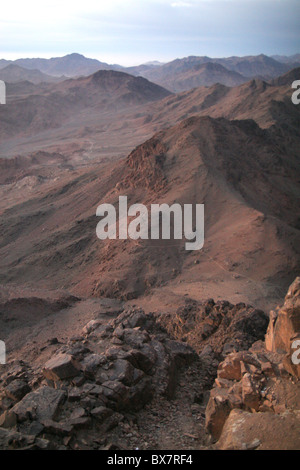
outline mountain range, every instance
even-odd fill
[[[129,74],[143,77],[174,92],[182,91],[201,86],[209,86],[218,82],[227,86],[236,86],[246,81],[250,78],[261,78],[269,80],[277,77],[300,65],[299,54],[279,60],[265,55],[240,57],[216,58],[192,56],[176,60],[163,64],[156,61],[132,67],[125,67],[115,64],[111,65],[97,60],[88,58],[76,53],[61,57],[46,59],[35,58],[29,59],[18,59],[14,61],[0,60],[0,70],[5,68],[5,82],[15,82],[18,77],[22,80],[28,80],[36,83],[42,81],[51,82],[50,75],[57,78],[87,76],[101,70],[109,70],[122,71]],[[38,75],[36,71],[40,71],[47,76]],[[28,70],[33,71],[33,76],[29,74]],[[20,69],[12,68],[17,65]]]
[[[20,98],[11,97],[10,107],[0,109],[2,157],[1,163],[2,195],[0,208],[2,241],[0,251],[3,262],[0,277],[2,283],[10,282],[32,286],[36,283],[56,289],[65,285],[78,295],[102,295],[128,299],[138,297],[157,289],[162,303],[172,295],[183,295],[187,291],[196,298],[211,296],[217,282],[222,296],[222,282],[229,298],[235,301],[244,298],[259,305],[270,302],[292,281],[299,266],[298,238],[299,234],[297,174],[299,170],[299,108],[292,104],[289,76],[299,77],[298,69],[270,84],[256,78],[233,88],[219,84],[174,94],[142,78],[115,71],[100,71],[89,76],[48,85],[45,90]],[[126,194],[131,203],[172,202],[204,202],[207,211],[205,247],[201,252],[188,255],[181,243],[133,243],[129,240],[100,243],[95,236],[96,219],[95,208],[102,202],[116,203],[121,194]]]

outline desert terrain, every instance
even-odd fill
[[[0,366],[0,446],[7,449],[10,436],[22,448],[99,449],[200,449],[223,448],[277,448],[299,448],[299,435],[292,430],[299,425],[299,371],[282,367],[283,355],[289,354],[288,341],[299,334],[299,280],[290,287],[299,273],[299,240],[300,108],[291,102],[291,82],[300,79],[299,57],[287,58],[261,56],[221,59],[190,57],[165,64],[130,67],[112,66],[73,53],[65,58],[0,61],[0,77],[7,85],[7,105],[0,105],[0,339],[6,343],[8,364]],[[186,251],[183,240],[99,240],[96,235],[96,208],[107,202],[117,207],[119,197],[126,195],[130,204],[205,204],[205,243],[200,251]],[[270,331],[273,310],[292,317],[292,334],[285,325],[280,332]],[[285,436],[267,434],[261,415],[277,433],[277,420],[282,419]],[[232,429],[243,418],[244,441],[236,442]],[[259,437],[251,432],[252,420],[256,420]],[[276,345],[277,336],[284,337],[285,347]],[[257,376],[261,389],[254,389]],[[238,372],[228,373],[238,363]],[[48,399],[54,405],[43,409]]]

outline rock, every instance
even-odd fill
[[[153,346],[153,342],[151,342],[151,345],[147,344],[143,345],[142,349],[133,349],[129,351],[124,355],[124,359],[128,360],[134,367],[141,370],[145,373],[151,375],[154,371],[154,367],[156,362],[157,356],[156,352]]]
[[[11,382],[5,389],[5,391],[6,395],[14,401],[18,401],[22,399],[25,395],[31,391],[30,387],[29,387],[28,383],[22,380],[16,379]]]
[[[41,434],[44,429],[44,427],[41,423],[37,421],[33,421],[33,422],[22,424],[19,426],[19,430],[25,434],[30,435],[37,436]]]
[[[143,344],[148,342],[150,341],[150,337],[148,333],[145,331],[143,331],[139,328],[141,327],[137,327],[132,329],[128,328],[123,329],[122,338],[124,342],[134,348],[138,349],[142,348]]]
[[[300,426],[300,412],[286,412],[280,415],[272,413],[251,413],[241,410],[236,409],[231,412],[225,425],[221,436],[217,444],[218,449],[223,450],[238,450],[259,448],[261,450],[298,450],[300,447],[300,436],[299,432]]]
[[[35,418],[41,421],[50,419],[51,421],[56,417],[61,406],[65,399],[65,392],[48,387],[40,387],[42,388],[28,394],[10,410],[17,415],[18,423],[29,419],[34,420]]]
[[[68,400],[71,402],[75,402],[80,400],[82,396],[82,390],[77,387],[75,387],[68,391]]]
[[[261,370],[261,366],[259,362],[251,352],[241,351],[229,354],[223,362],[219,364],[218,370],[217,374],[219,379],[234,380],[240,381],[244,373],[248,372],[250,366],[254,366],[250,368],[252,372]]]
[[[97,320],[92,320],[83,328],[82,333],[84,335],[88,335],[95,330],[101,325],[102,322],[103,321],[95,319]]]
[[[58,354],[50,359],[45,365],[43,370],[43,374],[47,379],[55,381],[72,378],[78,375],[80,371],[80,367],[78,363],[76,363],[72,356],[67,354]]]
[[[15,413],[7,410],[0,416],[0,427],[3,428],[10,428],[14,427],[17,423],[17,418]]]
[[[232,380],[224,379],[219,377],[215,379],[215,383],[217,387],[222,388],[231,388],[233,386],[234,382]]]
[[[77,430],[85,429],[89,427],[91,423],[91,418],[87,416],[86,417],[70,418],[64,421],[63,423],[64,425],[72,427],[72,429]]]
[[[96,354],[88,354],[81,363],[81,367],[86,377],[93,378],[97,372],[98,368],[106,362],[106,358],[102,355]]]
[[[107,371],[108,376],[110,381],[112,381],[116,380],[121,382],[125,385],[129,386],[133,383],[134,375],[134,368],[130,362],[122,359],[119,359],[114,362],[112,367],[111,369]]]
[[[164,343],[164,345],[168,353],[174,360],[177,367],[188,366],[198,357],[195,351],[188,344],[177,341],[167,339]]]
[[[208,404],[206,408],[205,417],[205,423],[206,431],[216,439],[220,437],[223,427],[232,409],[229,399],[229,393],[227,389],[222,389],[216,388],[211,391],[210,398]]]
[[[219,379],[232,380],[237,380],[237,381],[241,380],[242,376],[241,369],[241,361],[240,357],[235,353],[233,353],[226,357],[225,361],[220,364],[218,370],[217,374]]]
[[[84,408],[80,407],[79,407],[75,409],[74,409],[71,414],[70,417],[71,420],[74,419],[82,418],[86,416],[86,412]]]
[[[215,354],[224,356],[229,353],[235,351],[247,350],[256,340],[263,340],[268,324],[268,316],[262,311],[241,303],[233,305],[226,301],[222,301],[214,302],[211,298],[205,302],[198,302],[190,299],[186,299],[185,305],[178,308],[176,315],[163,313],[158,315],[158,322],[176,339],[185,341],[200,355],[207,346],[211,346]]]
[[[94,408],[91,412],[92,417],[96,419],[100,424],[113,414],[113,411],[110,409],[103,406],[99,406],[101,407]]]
[[[267,350],[287,355],[284,364],[289,373],[298,377],[300,377],[300,364],[294,364],[292,361],[292,356],[295,351],[291,348],[296,338],[300,338],[300,277],[297,277],[290,287],[286,296],[284,304],[277,312],[271,312],[270,321],[265,340]]]
[[[104,396],[108,399],[108,406],[114,409],[119,410],[123,409],[124,407],[128,405],[129,388],[120,382],[116,381],[107,381],[102,384]]]
[[[255,382],[252,375],[248,373],[247,373],[243,376],[242,381],[242,392],[243,404],[246,408],[257,411],[259,409],[261,396],[260,395],[260,391],[259,387]]]
[[[25,435],[25,434],[0,428],[0,449],[5,450],[16,450],[20,449],[25,450],[56,450],[56,445],[47,440],[38,438],[31,435]]]
[[[74,426],[71,426],[73,425],[62,422],[56,422],[52,420],[43,420],[42,424],[44,428],[44,432],[47,433],[52,434],[56,436],[68,436],[72,434],[74,430]]]

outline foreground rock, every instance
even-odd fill
[[[298,378],[300,377],[300,354],[295,354],[298,364],[293,363],[292,358],[293,354],[296,353],[296,349],[300,350],[300,277],[297,277],[288,290],[283,307],[274,312],[271,312],[269,325],[266,337],[266,346],[267,350],[286,355],[284,360],[284,364],[287,371]]]
[[[221,450],[299,450],[300,446],[300,411],[287,411],[281,414],[265,413],[260,412],[255,414],[240,410],[232,410],[225,425],[222,434],[217,446]]]
[[[247,350],[256,340],[263,340],[267,329],[269,320],[267,315],[262,311],[241,303],[234,305],[227,301],[222,301],[214,302],[214,299],[210,299],[203,303],[187,299],[185,306],[178,309],[175,316],[163,314],[158,315],[158,320],[169,333],[173,335],[176,339],[185,341],[189,344],[200,354],[210,347],[218,359],[223,358],[229,353],[235,351]]]
[[[76,363],[71,355],[65,354],[59,354],[52,358],[47,362],[43,371],[44,376],[48,379],[56,381],[59,380],[71,378],[77,376],[79,373],[80,368],[78,363]]]
[[[251,447],[251,439],[257,437],[250,433],[248,437],[244,434],[238,432],[239,426],[249,429],[257,423],[258,429],[264,429],[263,434],[267,434],[267,430],[259,425],[265,419],[274,424],[274,431],[278,435],[273,444],[273,449],[278,445],[295,449],[299,442],[294,435],[293,426],[297,424],[299,429],[300,391],[300,384],[297,379],[298,366],[292,365],[290,344],[292,340],[300,335],[299,284],[299,277],[289,289],[283,308],[279,309],[277,317],[271,316],[265,343],[261,341],[255,342],[248,351],[240,351],[231,353],[219,364],[214,387],[211,391],[206,411],[206,431],[216,440],[220,439],[218,446],[222,448],[241,448],[246,445]],[[290,444],[285,439],[284,444],[280,442],[280,417],[282,417],[283,428],[286,436],[290,436]],[[287,417],[295,415],[295,422],[291,419],[289,427]],[[265,446],[271,445],[271,436],[269,440],[263,440]],[[273,436],[271,426],[268,433]],[[255,419],[252,415],[258,415]]]
[[[7,432],[13,431],[25,436],[24,446],[47,446],[50,440],[56,448],[64,449],[91,448],[102,449],[107,440],[107,434],[122,422],[128,414],[136,413],[155,397],[160,396],[168,400],[174,396],[181,369],[186,368],[199,359],[196,353],[189,345],[175,341],[163,330],[152,315],[147,315],[141,310],[125,311],[105,324],[95,320],[83,328],[82,336],[72,338],[67,344],[58,344],[56,352],[41,369],[33,371],[23,363],[18,367],[12,363],[3,377],[4,388],[2,393],[0,422]],[[7,445],[5,436],[3,447]]]

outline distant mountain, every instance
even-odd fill
[[[168,82],[175,81],[180,78],[180,74],[187,74],[195,71],[195,68],[208,63],[218,64],[224,67],[229,71],[237,73],[243,77],[231,76],[229,79],[228,72],[222,83],[226,84],[231,81],[233,85],[239,84],[241,79],[246,78],[263,77],[266,79],[274,78],[287,72],[290,68],[287,64],[283,64],[267,56],[262,54],[258,56],[235,57],[225,58],[212,58],[205,56],[201,57],[193,56],[175,60],[161,66],[146,70],[141,72],[141,75],[158,84],[165,87]],[[220,72],[211,69],[212,75],[211,81],[208,75],[205,80],[209,85],[217,82],[217,76],[214,83],[213,73]],[[207,68],[207,74],[210,71]]]
[[[119,66],[113,66],[95,59],[89,59],[80,54],[73,53],[63,57],[59,57],[48,59],[33,58],[31,59],[19,59],[15,61],[16,64],[29,69],[38,69],[41,71],[50,75],[57,76],[65,75],[69,77],[80,76],[84,75],[85,76],[92,74],[99,70],[111,70]]]
[[[280,55],[276,55],[270,56],[274,59],[279,62],[281,62],[287,64],[292,64],[299,63],[300,65],[300,54],[295,54],[290,56]]]
[[[247,77],[257,77],[272,78],[284,73],[289,70],[289,66],[282,64],[271,58],[263,54],[256,56],[232,57],[221,59],[214,59],[214,61],[220,63],[229,69],[237,72]]]
[[[174,92],[179,92],[188,90],[202,86],[209,86],[218,83],[228,86],[237,86],[247,81],[247,79],[238,73],[227,69],[223,66],[217,63],[207,62],[209,63],[199,64],[183,72],[176,74],[171,78],[169,77],[165,80],[160,80],[160,84],[166,88]]]
[[[55,84],[40,94],[31,95],[21,100],[12,102],[8,108],[0,107],[0,136],[11,136],[25,131],[38,132],[45,129],[58,127],[69,118],[85,108],[95,108],[112,112],[121,109],[160,100],[170,95],[169,91],[141,77],[134,77],[128,74],[121,72],[103,70],[89,76],[76,79],[71,79]]]
[[[0,69],[1,69],[12,63],[12,61],[3,59],[0,59]]]
[[[61,79],[62,81],[65,77],[56,78],[43,73],[39,70],[35,69],[29,70],[13,63],[11,63],[5,67],[0,70],[0,79],[8,83],[15,83],[24,81],[28,81],[34,84],[44,83],[54,83]]]
[[[292,83],[296,80],[300,80],[300,67],[296,67],[298,68],[293,69],[284,75],[277,78],[272,81],[272,84],[276,86],[285,86],[291,87]]]

